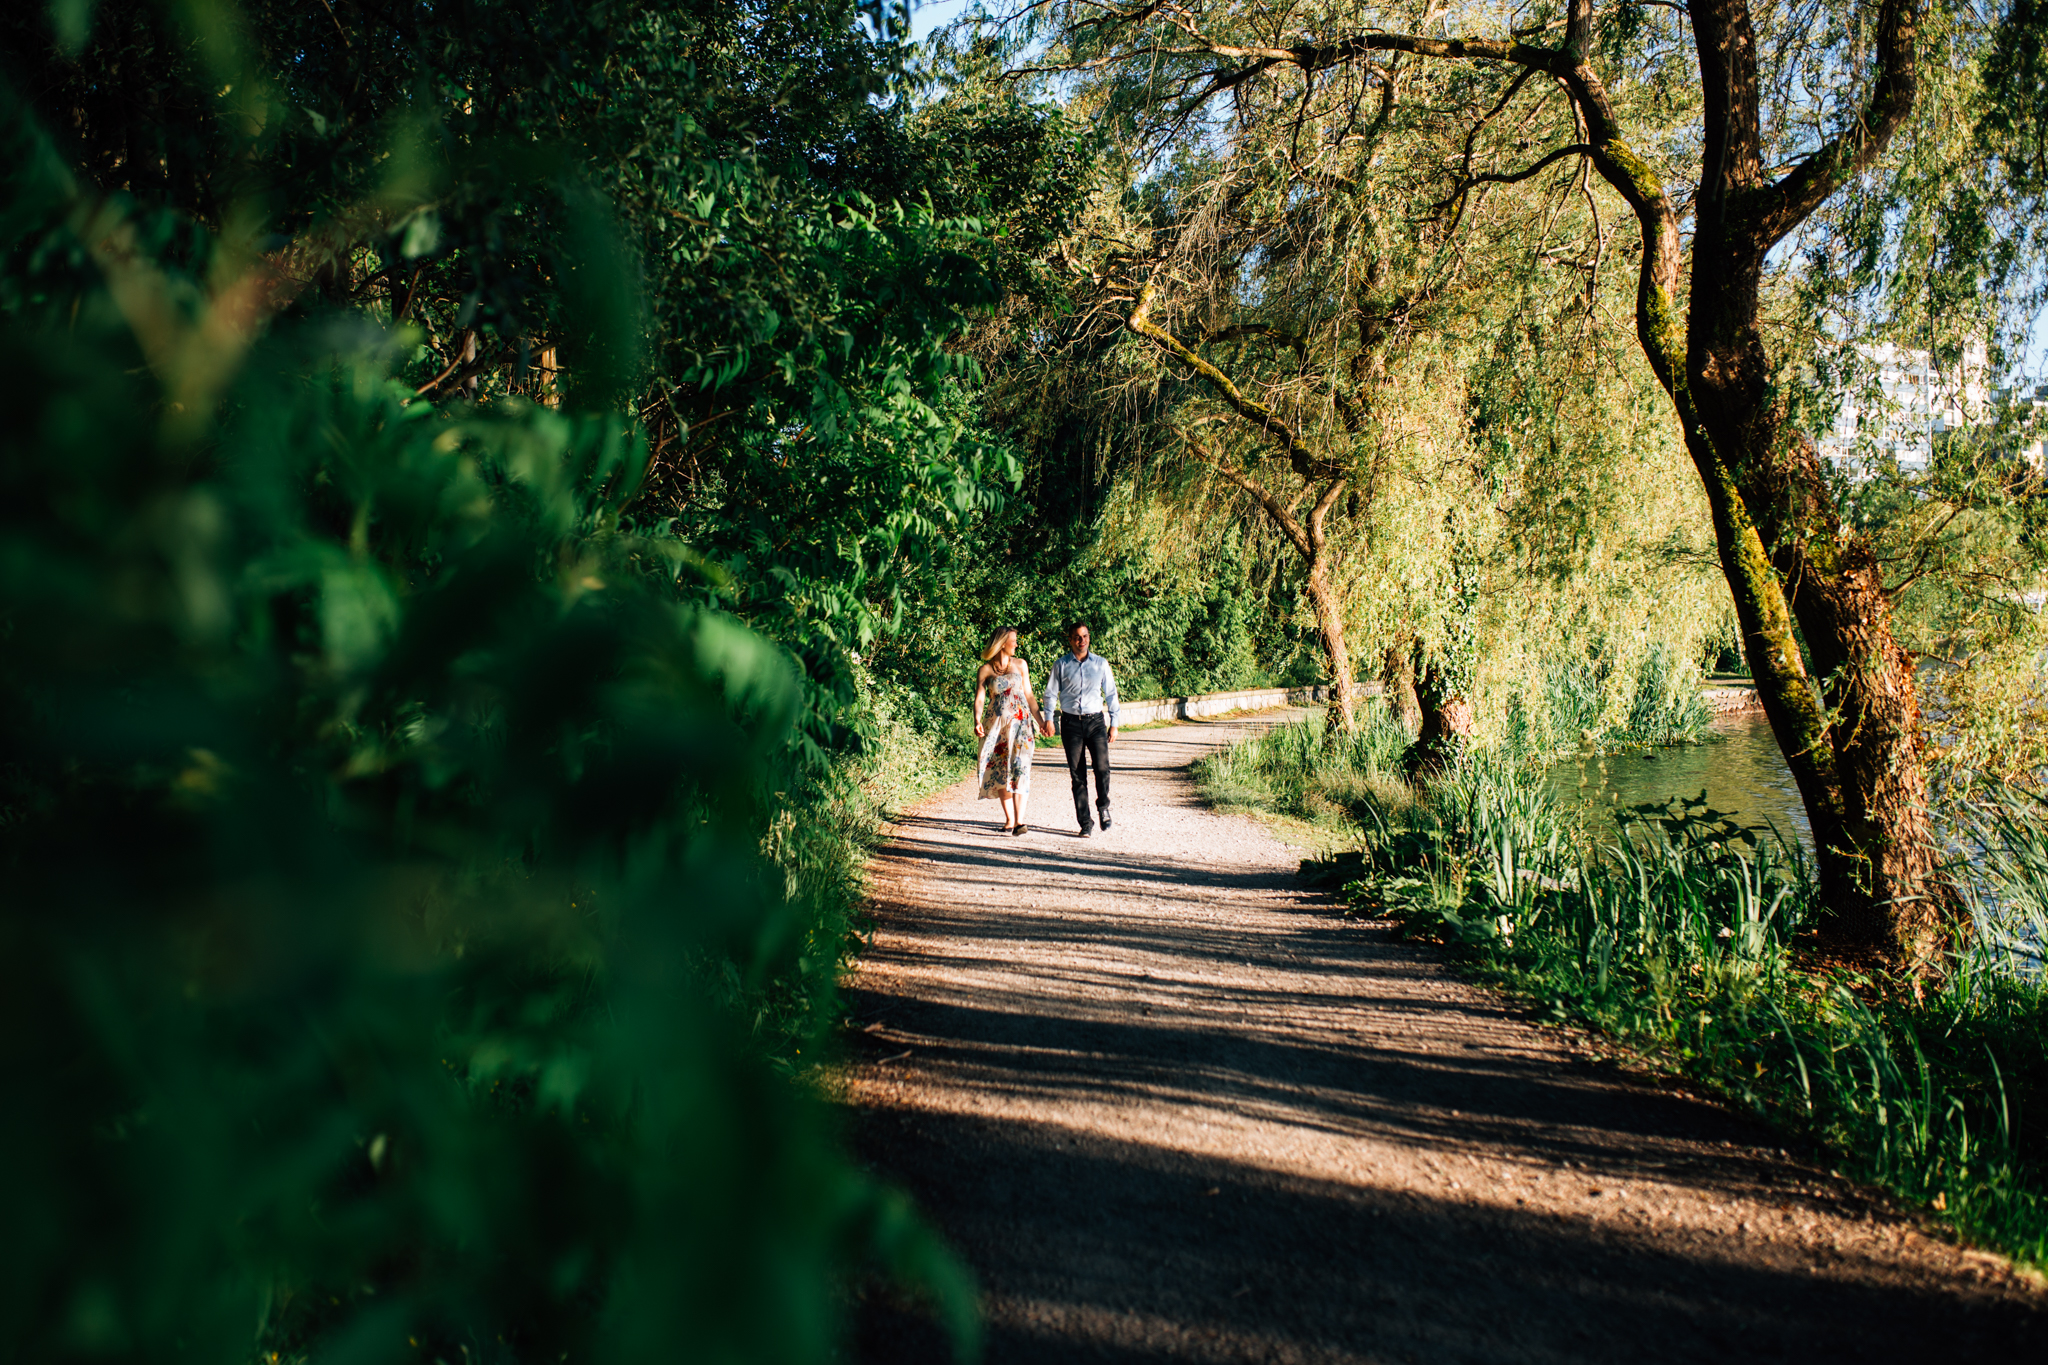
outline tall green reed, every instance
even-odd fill
[[[1393,800],[1402,789],[1401,759],[1410,739],[1393,719],[1376,715],[1350,734],[1327,735],[1321,715],[1293,724],[1274,727],[1243,742],[1202,758],[1195,766],[1195,777],[1211,801],[1225,808],[1264,809],[1337,827],[1344,826],[1367,793]]]

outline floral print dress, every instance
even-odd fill
[[[993,699],[993,711],[979,755],[979,794],[982,799],[1028,795],[1035,730],[1025,702],[1030,690],[1028,671],[1020,663],[1018,671],[996,674],[989,683]]]

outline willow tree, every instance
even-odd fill
[[[1331,730],[1355,727],[1356,681],[1344,604],[1333,575],[1340,548],[1330,524],[1350,494],[1349,512],[1368,514],[1385,453],[1374,422],[1390,355],[1439,281],[1399,270],[1400,244],[1381,241],[1372,209],[1353,201],[1317,202],[1310,213],[1288,203],[1289,176],[1262,147],[1238,147],[1195,187],[1196,203],[1150,258],[1126,263],[1132,295],[1112,295],[1126,329],[1153,344],[1197,385],[1203,397],[1175,416],[1174,435],[1197,464],[1249,498],[1298,559],[1331,677]],[[1422,724],[1442,729],[1446,704],[1426,706]],[[1365,133],[1376,144],[1388,131],[1382,116]],[[1462,698],[1448,698],[1448,707],[1469,712]],[[1470,731],[1461,715],[1450,725]]]
[[[1158,100],[1191,123],[1216,102],[1257,84],[1291,93],[1298,104],[1340,72],[1393,98],[1419,63],[1474,68],[1493,96],[1439,111],[1465,127],[1461,199],[1568,164],[1597,175],[1624,203],[1636,226],[1636,336],[1673,405],[1711,508],[1718,548],[1762,702],[1802,794],[1818,845],[1826,943],[1839,951],[1876,954],[1919,972],[1934,970],[1954,923],[1927,814],[1920,703],[1910,658],[1895,639],[1880,564],[1836,509],[1816,447],[1791,424],[1762,315],[1774,250],[1827,200],[1873,164],[1912,109],[1920,65],[1920,0],[1753,12],[1748,0],[1693,0],[1687,8],[1621,4],[1596,14],[1592,0],[1516,7],[1511,28],[1471,15],[1460,33],[1441,6],[1245,5],[1233,0],[1191,0],[1190,4],[1076,5],[1067,10],[1066,58],[1073,67],[1145,70]]]
[[[1046,368],[1082,378],[1091,396],[1108,395],[1142,426],[1154,468],[1202,508],[1238,503],[1293,560],[1330,677],[1332,730],[1355,725],[1358,653],[1347,625],[1346,562],[1370,547],[1376,507],[1416,443],[1399,429],[1414,407],[1402,395],[1404,363],[1478,285],[1455,256],[1442,251],[1442,231],[1403,212],[1411,195],[1442,191],[1441,162],[1456,149],[1437,132],[1383,100],[1347,123],[1360,101],[1339,99],[1304,126],[1276,132],[1278,108],[1261,105],[1149,177],[1135,172],[1172,132],[1143,116],[1144,93],[1109,71],[1070,94],[1074,103],[1120,131],[1126,179],[1107,186],[1062,249],[1080,307],[1059,322],[1060,354]],[[1419,601],[1372,650],[1425,737],[1453,741],[1472,727],[1461,674],[1427,644],[1445,604]],[[1321,171],[1316,193],[1304,196],[1297,144],[1333,136],[1353,139],[1352,166],[1381,166],[1380,179]],[[1461,445],[1461,420],[1454,412],[1444,424],[1449,448]]]

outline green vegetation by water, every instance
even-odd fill
[[[1306,817],[1352,837],[1353,850],[1303,866],[1361,916],[1395,919],[1407,934],[1446,945],[1474,974],[1526,1000],[1544,1018],[1603,1030],[1652,1065],[1684,1075],[1822,1151],[1831,1165],[1937,1210],[1969,1238],[2036,1264],[2048,1262],[2048,988],[2037,953],[2048,925],[2048,843],[2033,799],[2015,795],[1978,811],[1980,929],[1932,994],[1848,965],[1816,963],[1801,951],[1800,932],[1816,909],[1809,864],[1797,846],[1684,799],[1620,812],[1608,828],[1587,832],[1537,765],[1480,753],[1414,788],[1400,777],[1406,733],[1386,720],[1354,739],[1326,743],[1317,721],[1280,729],[1203,760],[1195,770],[1207,796],[1223,806]]]

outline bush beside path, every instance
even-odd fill
[[[1766,1129],[1741,1115],[1606,1066],[1561,1030],[1537,1027],[1496,995],[1457,980],[1431,948],[1396,941],[1390,926],[1353,920],[1294,877],[1299,855],[1251,819],[1204,810],[1185,769],[1198,756],[1296,712],[1126,734],[1116,746],[1116,829],[1077,839],[1057,744],[1039,747],[1031,814],[1046,822],[1021,840],[998,832],[996,808],[961,783],[899,822],[874,862],[878,929],[848,986],[854,1043],[845,1080],[855,1141],[864,1161],[908,1188],[981,1281],[988,1361],[1184,1361],[2037,1360],[2048,1347],[2048,1294],[1998,1258],[1960,1248],[1871,1192],[1783,1155]],[[859,1357],[876,1363],[947,1359],[946,1341],[919,1306],[873,1291],[858,1304]]]

